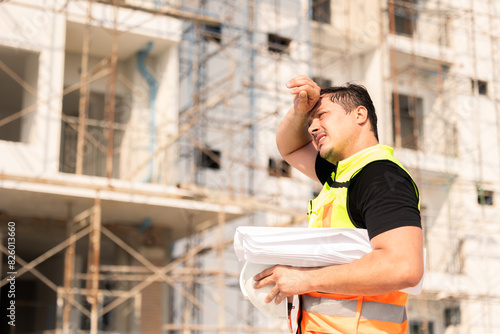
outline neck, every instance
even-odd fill
[[[380,144],[374,136],[363,138],[360,136],[355,141],[350,143],[349,147],[341,152],[329,152],[331,153],[323,158],[334,164],[336,164],[340,161],[344,160],[357,153],[365,149]]]

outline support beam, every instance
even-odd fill
[[[393,46],[390,48],[391,68],[392,83],[393,85],[392,89],[393,103],[393,118],[394,126],[395,148],[401,148],[402,145],[401,140],[401,131],[400,108],[399,100],[398,81],[398,75],[397,62],[396,51]],[[390,33],[392,38],[396,38],[395,8],[393,1],[389,1],[388,4]]]
[[[99,286],[99,274],[101,235],[101,208],[99,196],[97,195],[95,200],[94,211],[91,220],[91,233],[89,236],[89,245],[87,287],[89,291],[87,295],[87,300],[91,305],[91,311],[90,322],[91,326],[90,330],[90,334],[98,334],[99,302],[98,294]]]
[[[224,244],[225,224],[225,214],[224,210],[221,210],[218,215],[218,222],[219,242],[221,246],[218,250],[219,264],[220,268],[219,277],[219,308],[218,327],[219,325],[218,333],[222,334],[226,333],[225,328],[226,318],[225,320],[226,304],[225,302],[226,298],[225,291],[226,286],[225,281],[225,262],[224,249],[225,249],[222,245]]]
[[[73,287],[73,283],[75,267],[75,254],[76,244],[72,242],[66,249],[65,253],[64,286],[64,292],[69,300],[74,301],[74,296],[71,291]],[[64,333],[68,333],[70,328],[70,315],[72,308],[72,303],[68,303],[63,307],[62,314],[62,327]],[[68,204],[68,216],[69,216],[67,224],[67,237],[69,238],[73,235],[74,231],[73,222],[71,218],[72,215],[71,210],[71,204]]]
[[[117,66],[118,62],[118,32],[117,28],[118,22],[118,10],[117,1],[114,0],[113,13],[113,22],[112,45],[112,51],[110,59],[110,64],[111,72],[108,78],[107,87],[108,87],[108,91],[105,109],[105,113],[108,127],[106,165],[106,177],[110,180],[113,176],[113,167],[114,145],[114,123],[116,99]]]
[[[200,14],[179,9],[173,7],[169,5],[158,8],[153,5],[153,1],[148,2],[144,1],[130,0],[119,0],[119,6],[122,7],[127,8],[135,10],[139,10],[153,14],[158,15],[163,15],[168,16],[179,19],[186,20],[211,26],[216,26],[222,23],[222,20],[208,15]],[[114,4],[116,0],[100,0],[100,2],[107,3],[112,3]]]
[[[87,7],[87,14],[83,38],[83,45],[81,65],[81,79],[79,107],[79,119],[77,139],[76,169],[75,174],[82,174],[83,170],[83,160],[85,149],[86,129],[86,122],[88,111],[89,98],[90,92],[88,78],[88,67],[90,47],[91,21],[92,0],[88,0]]]

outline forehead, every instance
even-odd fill
[[[331,100],[331,94],[327,94],[329,95],[321,95],[318,101],[308,114],[308,120],[310,121],[315,118],[316,118],[319,111],[325,110],[332,111],[339,110],[344,111],[344,108],[339,104]]]

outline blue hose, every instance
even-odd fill
[[[153,166],[154,161],[153,157],[155,152],[156,133],[155,124],[155,104],[157,96],[158,85],[155,78],[151,74],[146,68],[145,63],[146,58],[153,48],[153,42],[150,41],[145,49],[142,50],[137,53],[137,65],[138,69],[147,82],[150,88],[149,109],[150,118],[149,121],[149,132],[150,136],[149,145],[149,151],[151,158],[148,165],[148,173],[144,181],[145,182],[151,182],[153,173]]]

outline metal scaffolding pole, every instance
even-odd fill
[[[113,173],[114,140],[114,125],[116,97],[117,68],[118,58],[118,32],[117,27],[118,21],[118,9],[117,0],[113,0],[113,21],[112,44],[112,50],[110,58],[110,64],[111,72],[108,78],[108,85],[107,83],[108,90],[105,113],[108,127],[107,144],[106,169],[106,175],[108,179],[112,179]]]
[[[226,295],[225,292],[225,266],[224,245],[225,219],[225,212],[222,208],[218,215],[218,221],[219,237],[220,241],[218,253],[220,270],[219,275],[219,315],[218,319],[219,333],[224,334],[226,321],[225,316],[225,309],[226,305],[225,300]]]
[[[100,262],[101,240],[101,205],[98,193],[94,205],[90,223],[91,225],[91,232],[89,236],[89,251],[88,260],[87,283],[87,301],[91,304],[90,321],[91,326],[90,331],[91,334],[98,334],[99,304],[99,298],[98,294],[99,286],[99,268]]]
[[[65,252],[65,259],[64,282],[64,292],[69,300],[73,301],[74,296],[71,291],[73,287],[73,282],[75,267],[75,254],[76,244],[72,242],[67,248]],[[72,309],[72,305],[73,304],[69,303],[63,306],[62,323],[63,333],[68,333],[70,328],[70,313]],[[69,238],[74,232],[74,225],[72,220],[72,216],[70,210],[72,206],[68,205],[69,217],[66,228],[67,230],[67,237]]]
[[[89,57],[92,11],[92,4],[93,0],[87,0],[87,9],[84,33],[83,38],[83,45],[81,65],[81,75],[80,82],[81,80],[79,107],[79,120],[77,138],[76,167],[75,174],[83,174],[83,161],[85,150],[86,131],[87,133],[86,123],[88,114],[89,98],[90,92],[88,78],[88,67]]]
[[[394,130],[395,144],[396,148],[400,148],[402,146],[401,135],[401,129],[400,106],[399,100],[398,81],[397,56],[395,48],[395,45],[393,45],[390,50],[391,66],[391,73],[393,86],[392,89],[393,103],[394,125]],[[391,35],[394,40],[396,39],[395,8],[394,0],[390,0],[388,3],[389,14],[390,32]]]

